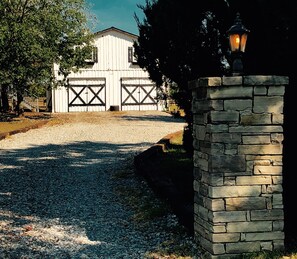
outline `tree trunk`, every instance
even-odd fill
[[[22,110],[21,112],[20,105],[20,104],[23,100],[23,94],[19,92],[17,92],[17,101],[15,109],[17,115],[21,115],[23,112]]]
[[[8,112],[9,108],[8,93],[8,86],[6,85],[2,85],[1,88],[1,101],[2,107],[1,105],[0,110],[4,112]]]

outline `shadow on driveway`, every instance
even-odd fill
[[[17,258],[21,255],[33,256],[29,258],[70,258],[83,254],[97,258],[98,255],[105,255],[111,258],[125,258],[115,256],[119,253],[131,254],[132,258],[143,258],[133,256],[138,251],[146,252],[143,249],[147,241],[145,237],[141,235],[129,220],[131,213],[123,207],[114,191],[118,184],[116,179],[112,177],[117,170],[123,167],[137,146],[147,143],[127,144],[113,144],[102,142],[77,142],[64,145],[53,145],[37,146],[26,149],[1,152],[0,157],[0,223],[0,254],[9,258]]]

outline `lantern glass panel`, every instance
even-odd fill
[[[240,35],[238,34],[232,34],[229,36],[230,42],[230,47],[232,52],[234,52],[235,50],[235,52],[240,50]]]
[[[241,38],[241,43],[240,50],[243,52],[245,52],[246,43],[247,39],[247,34],[246,33],[242,35]]]

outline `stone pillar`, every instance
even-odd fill
[[[194,225],[195,239],[205,252],[205,258],[231,258],[244,253],[266,250],[280,250],[284,248],[284,222],[282,178],[283,107],[283,100],[285,89],[289,81],[288,77],[278,76],[234,76],[230,77],[218,77],[202,78],[189,82],[189,87],[193,92],[192,109],[193,113],[194,159]]]

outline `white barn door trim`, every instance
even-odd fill
[[[69,79],[68,94],[68,111],[70,112],[105,111],[106,109],[106,78],[82,79],[72,78],[74,79]]]
[[[156,85],[151,82],[148,78],[121,78],[121,110],[158,110],[157,92]]]

